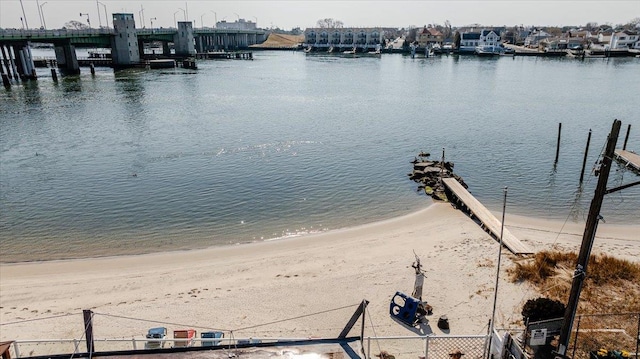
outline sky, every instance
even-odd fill
[[[173,21],[194,21],[196,27],[213,27],[215,22],[225,20],[231,22],[241,19],[254,22],[261,28],[277,27],[285,29],[314,27],[319,19],[330,18],[342,21],[345,27],[392,27],[402,28],[432,24],[443,24],[448,20],[454,27],[475,24],[490,26],[536,25],[541,26],[584,25],[588,22],[613,25],[627,23],[640,16],[640,0],[583,0],[579,1],[563,0],[448,0],[444,1],[428,0],[415,1],[313,0],[242,0],[230,1],[208,0],[128,0],[0,0],[0,28],[39,28],[44,25],[49,29],[62,27],[71,20],[90,22],[91,27],[96,28],[110,20],[110,14],[118,12],[133,13],[138,27],[161,27],[175,26]],[[38,12],[42,10],[42,19]]]

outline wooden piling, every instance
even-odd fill
[[[51,68],[51,73],[53,81],[56,83],[58,82],[58,79],[57,74],[55,68]]]
[[[11,87],[11,83],[9,79],[8,75],[3,73],[1,76],[2,76],[2,80],[3,84],[6,89],[10,89]]]
[[[626,148],[630,132],[631,124],[629,124],[627,130],[625,137],[625,138],[622,150],[626,150]]]
[[[556,163],[557,164],[559,156],[560,144],[561,139],[561,135],[562,123],[559,123],[558,133],[557,146],[555,159],[554,163]]]
[[[95,68],[94,63],[90,63],[90,69],[91,75],[95,76]]]
[[[90,310],[83,310],[83,315],[85,332],[85,336],[87,351],[88,354],[91,358],[94,351],[95,345],[94,347],[93,330],[92,322],[93,312]]]
[[[589,132],[585,150],[583,161],[581,174],[579,183],[582,184],[583,182],[585,168],[587,160],[587,159],[592,133],[591,129],[590,128]]]

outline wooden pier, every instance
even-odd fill
[[[629,168],[636,173],[640,175],[640,155],[633,152],[628,151],[619,149],[616,149],[614,153],[614,159],[618,162],[622,164],[626,167]]]
[[[479,220],[482,227],[499,240],[502,226],[501,221],[496,218],[489,210],[476,199],[454,178],[442,178],[442,182],[452,193],[459,200],[459,204],[463,205],[467,208],[471,215]],[[530,248],[515,237],[511,232],[504,228],[502,238],[502,242],[512,253],[520,255],[523,254],[532,254],[533,252]]]

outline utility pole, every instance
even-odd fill
[[[604,196],[608,192],[606,188],[621,124],[620,120],[614,120],[608,139],[605,152],[600,166],[599,177],[594,197],[591,203],[575,271],[574,273],[570,295],[565,312],[560,334],[559,343],[557,353],[561,356],[565,358],[575,315],[578,307],[580,294],[586,274],[588,262],[595,237],[597,226],[600,218],[600,211]]]

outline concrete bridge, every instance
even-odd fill
[[[0,30],[0,48],[2,57],[1,74],[10,78],[35,79],[35,68],[30,48],[30,42],[49,43],[54,45],[58,67],[63,74],[76,74],[80,72],[75,52],[75,47],[92,47],[111,48],[112,62],[114,69],[138,65],[143,54],[144,44],[156,41],[163,44],[163,55],[167,56],[171,55],[169,43],[173,43],[175,56],[191,57],[198,53],[216,50],[240,49],[266,41],[267,33],[263,30],[244,30],[205,28],[194,29],[191,22],[178,22],[177,28],[136,29],[133,14],[113,14],[113,28],[75,30],[69,29],[43,30],[14,30],[8,29]]]

